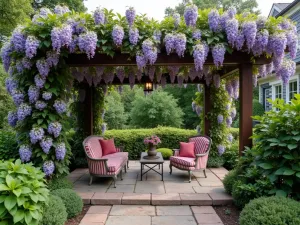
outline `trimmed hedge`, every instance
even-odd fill
[[[240,215],[240,220],[239,218],[240,225],[300,225],[300,203],[294,200],[283,197],[274,196],[272,197],[263,197],[252,200],[249,204],[247,204],[243,210]]]
[[[109,139],[114,137],[116,146],[125,146],[125,151],[129,151],[129,159],[135,160],[140,158],[140,153],[146,150],[147,146],[143,142],[144,138],[150,136],[154,134],[158,136],[161,139],[162,143],[158,145],[158,148],[165,148],[174,149],[179,148],[179,142],[188,141],[189,137],[197,135],[197,132],[194,130],[188,130],[176,128],[162,127],[150,129],[139,129],[117,130],[109,130],[105,132],[105,138]]]

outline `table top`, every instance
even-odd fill
[[[161,153],[159,152],[158,151],[157,156],[159,156],[159,158],[157,159],[144,159],[143,157],[147,155],[147,152],[143,152],[141,153],[140,162],[142,164],[163,164],[164,162],[164,160]]]

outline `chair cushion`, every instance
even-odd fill
[[[124,159],[121,155],[120,157],[110,157],[107,162],[108,168],[108,172],[116,172],[120,167],[124,165]]]
[[[195,142],[195,154],[201,154],[206,153],[209,149],[209,142],[210,142],[208,138],[201,136],[197,137],[193,137],[188,140],[191,142]]]
[[[118,152],[116,150],[116,148],[114,143],[114,139],[105,140],[101,140],[100,138],[99,142],[100,140],[100,144],[102,149],[102,154],[103,156],[107,155]]]
[[[170,162],[173,163],[181,165],[185,167],[195,167],[195,158],[183,157],[179,157],[171,156],[170,158]]]
[[[187,143],[183,142],[180,142],[180,147],[179,156],[182,157],[186,157],[195,158],[195,142],[191,142]]]
[[[105,159],[105,158],[109,159],[111,158],[122,157],[122,158],[127,160],[128,158],[128,152],[118,152],[110,154],[108,154],[108,155],[101,157]]]

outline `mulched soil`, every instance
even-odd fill
[[[239,218],[240,210],[236,207],[233,205],[229,206],[214,206],[214,208],[216,212],[221,219],[224,225],[239,225]]]
[[[87,212],[90,206],[86,205],[83,208],[82,213],[77,216],[68,220],[65,224],[66,225],[79,225],[80,223],[80,222]]]

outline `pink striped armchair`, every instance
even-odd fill
[[[116,187],[116,183],[117,177],[120,173],[121,179],[123,181],[122,174],[122,169],[124,168],[126,174],[128,166],[128,152],[123,152],[123,148],[116,148],[117,152],[112,154],[110,154],[103,156],[102,151],[101,145],[99,140],[104,138],[100,136],[94,136],[94,135],[86,138],[83,142],[83,148],[84,148],[88,164],[90,176],[90,180],[89,185],[91,185],[94,177],[112,177],[114,180],[114,187]]]
[[[211,145],[211,138],[207,136],[195,136],[189,138],[189,142],[195,142],[195,158],[181,157],[179,155],[179,149],[174,149],[173,152],[173,156],[170,157],[170,174],[172,174],[172,168],[173,166],[181,170],[185,170],[188,171],[189,175],[189,182],[191,182],[191,177],[193,169],[194,170],[199,170],[203,169],[203,172],[206,179],[206,168],[210,149]]]

